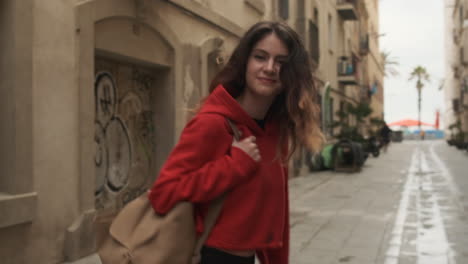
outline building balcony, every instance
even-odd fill
[[[357,0],[337,0],[337,10],[339,14],[342,18],[344,20],[357,20],[358,18],[357,5]]]
[[[358,66],[357,59],[354,57],[343,56],[339,58],[338,63],[337,76],[338,74],[338,82],[345,85],[355,85],[359,84],[358,70]]]
[[[457,28],[453,28],[452,32],[453,38],[453,42],[456,44],[460,43],[459,42],[460,37],[459,34],[460,36],[459,32]]]
[[[460,99],[458,98],[454,98],[456,99],[452,99],[452,108],[455,113],[460,113],[461,111],[460,103]]]
[[[360,88],[360,101],[363,102],[368,103],[370,101],[371,97],[371,87],[368,85],[361,85]]]
[[[456,62],[452,64],[452,68],[453,76],[454,79],[459,79],[461,76],[460,70],[461,66],[456,63]]]
[[[468,93],[463,93],[462,96],[461,101],[463,108],[465,112],[468,112]]]
[[[466,52],[464,47],[461,47],[459,52],[459,56],[461,65],[466,66],[468,66],[468,56],[467,52]]]
[[[462,106],[464,111],[468,110],[468,76],[464,76],[461,81],[460,86],[460,102]]]
[[[360,55],[363,56],[368,54],[370,50],[369,35],[370,34],[366,34],[363,36],[361,36],[360,41]]]
[[[461,42],[459,45],[459,53],[458,55],[460,59],[460,64],[466,67],[467,65],[468,67],[468,32],[464,32],[461,37]]]

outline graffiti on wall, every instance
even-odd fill
[[[95,144],[96,148],[95,157],[96,181],[96,209],[110,208],[117,209],[145,192],[154,177],[154,154],[156,146],[155,140],[153,90],[155,82],[154,78],[149,70],[132,65],[121,64],[105,60],[97,60],[96,69],[101,71],[97,73],[95,84]]]
[[[115,83],[110,73],[104,72],[96,75],[95,88],[95,140],[96,152],[95,156],[96,176],[96,194],[102,192],[106,187],[115,192],[120,191],[126,184],[128,179],[131,162],[131,148],[129,135],[125,124],[120,117],[116,115],[117,104]]]

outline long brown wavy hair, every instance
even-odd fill
[[[319,151],[324,138],[319,127],[319,119],[320,109],[316,102],[318,93],[313,81],[312,72],[309,61],[309,56],[298,34],[286,24],[279,22],[264,21],[254,25],[246,32],[233,52],[228,62],[212,81],[209,88],[210,94],[220,83],[235,97],[241,94],[245,88],[247,63],[252,50],[256,43],[268,35],[274,33],[288,48],[289,54],[286,62],[282,64],[280,72],[280,80],[283,85],[282,91],[277,97],[270,108],[266,118],[278,119],[280,126],[280,148],[286,144],[289,137],[290,146],[287,157],[290,158],[296,147],[300,144],[313,151]]]

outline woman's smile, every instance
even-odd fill
[[[277,83],[277,80],[269,78],[263,77],[257,77],[258,80],[263,84],[269,85],[273,85]]]

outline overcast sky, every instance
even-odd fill
[[[444,0],[379,0],[380,6],[380,33],[385,35],[380,38],[380,48],[385,51],[389,51],[392,57],[399,62],[398,70],[400,74],[396,77],[386,77],[384,82],[385,92],[385,119],[388,123],[406,118],[417,119],[417,91],[415,87],[415,81],[408,81],[410,74],[415,67],[420,65],[426,68],[431,76],[431,82],[424,86],[422,93],[422,104],[421,121],[434,124],[436,108],[443,112],[443,91],[438,90],[441,81],[444,77]]]

